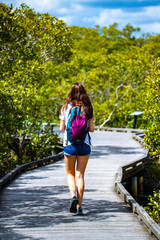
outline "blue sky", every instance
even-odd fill
[[[98,24],[100,27],[112,25],[115,21],[119,23],[119,28],[122,29],[125,25],[129,23],[135,27],[141,27],[141,33],[160,33],[160,0],[98,0],[36,0],[1,0],[1,2],[9,4],[13,3],[13,6],[18,7],[21,3],[25,3],[32,8],[41,13],[48,12],[50,15],[55,16],[65,21],[67,25],[74,25],[86,27],[93,27]]]

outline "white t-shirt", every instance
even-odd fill
[[[65,108],[61,113],[59,119],[60,117],[60,119],[65,121],[65,126],[67,126],[68,116],[69,118],[69,112],[72,107],[69,103],[66,110]],[[66,128],[64,132],[63,142],[63,146],[67,146],[73,144],[67,140],[67,133]],[[90,142],[88,134],[86,134],[85,140],[84,142],[89,145],[90,145]]]

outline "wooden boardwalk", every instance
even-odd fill
[[[1,192],[0,199],[0,212],[1,216],[0,223],[0,239],[23,240],[21,239],[38,240],[55,240],[59,239],[64,240],[69,239],[73,240],[77,239],[106,240],[142,240],[157,239],[150,235],[143,223],[132,213],[130,209],[119,197],[115,191],[114,187],[115,175],[119,166],[130,162],[136,159],[142,155],[144,151],[139,144],[132,137],[130,133],[100,132],[97,131],[91,135],[93,140],[92,155],[88,164],[85,177],[86,181],[86,187],[83,204],[84,216],[77,216],[70,214],[68,210],[70,205],[70,194],[67,186],[66,179],[65,169],[63,160],[31,171],[25,172],[17,178]]]

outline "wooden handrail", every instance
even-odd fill
[[[95,130],[104,131],[109,131],[113,132],[111,131],[116,132],[123,132],[138,133],[143,133],[144,130],[142,129],[137,129],[123,128],[119,128],[105,127],[95,126],[95,128],[94,126]]]
[[[28,170],[42,166],[50,163],[55,162],[59,160],[63,157],[63,152],[61,152],[55,155],[51,156],[41,159],[37,160],[27,163],[20,165],[19,166],[15,168],[6,175],[0,179],[0,189],[5,186],[5,185],[11,181],[19,174]]]
[[[139,205],[136,201],[131,195],[125,188],[122,183],[125,180],[136,174],[143,169],[144,169],[145,166],[150,163],[149,155],[149,151],[150,150],[146,149],[144,156],[129,164],[122,166],[118,169],[117,176],[115,183],[116,191],[125,202],[130,205],[131,208],[133,212],[134,213],[143,221],[148,228],[151,233],[155,235],[159,240],[160,238],[160,227],[156,223],[148,214],[144,209],[143,207]],[[143,136],[140,137],[139,133],[137,137],[137,135],[133,135],[133,138],[140,142],[143,146],[143,139],[142,141]]]

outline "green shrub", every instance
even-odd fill
[[[147,206],[145,207],[144,208],[151,217],[156,223],[160,225],[160,190],[154,190],[153,192],[153,196],[149,195],[148,202]]]

